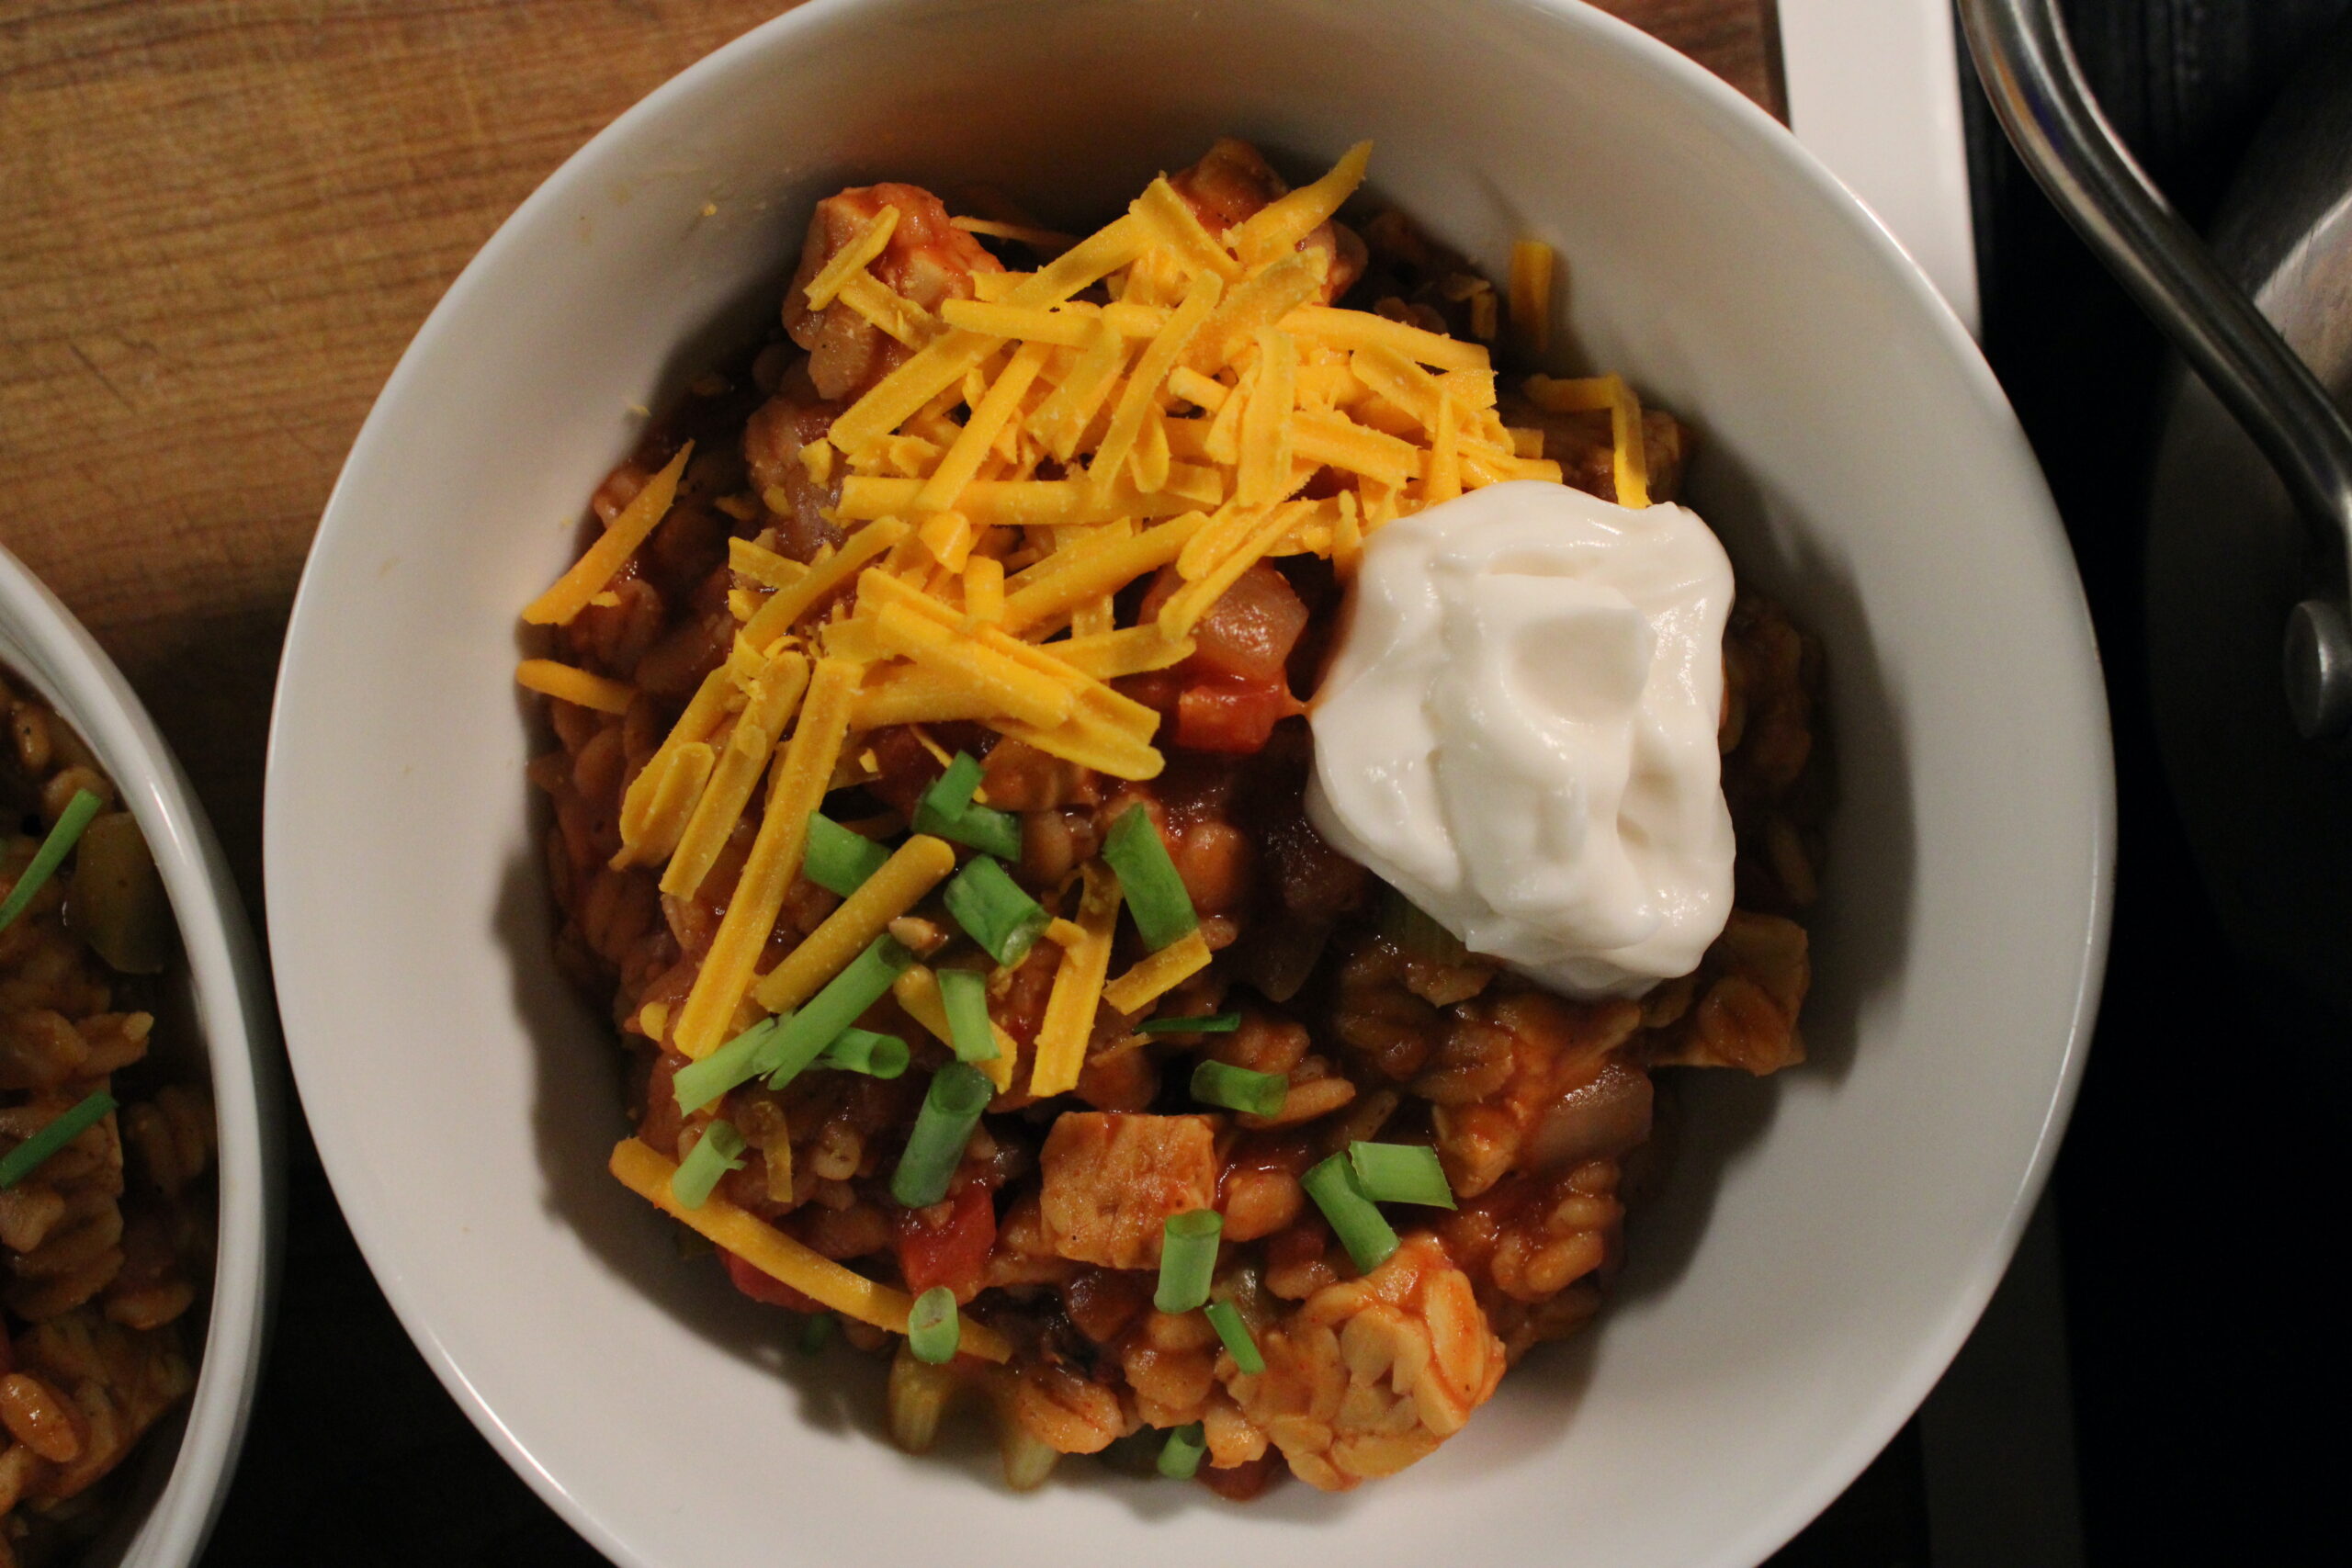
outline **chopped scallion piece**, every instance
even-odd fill
[[[811,812],[803,853],[803,874],[813,882],[843,897],[850,895],[888,861],[890,852],[883,845],[837,823],[819,812]]]
[[[908,1333],[909,1347],[917,1360],[934,1365],[944,1364],[955,1358],[960,1339],[960,1318],[954,1293],[947,1286],[932,1286],[917,1297],[910,1312]]]
[[[1208,1301],[1222,1230],[1222,1216],[1213,1209],[1200,1209],[1170,1215],[1164,1222],[1159,1279],[1153,1304],[1159,1311],[1173,1314],[1192,1311]]]
[[[914,824],[918,831],[937,833],[937,829],[924,825],[925,815],[941,821],[953,821],[970,806],[983,777],[982,764],[967,753],[958,752],[920,799]]]
[[[820,1053],[855,1023],[855,1020],[889,990],[894,979],[913,963],[912,953],[886,933],[875,941],[794,1014],[783,1019],[782,1025],[759,1054],[754,1070],[766,1075],[771,1089],[782,1089],[816,1059]]]
[[[109,1092],[95,1090],[51,1120],[4,1156],[0,1156],[0,1190],[11,1189],[118,1106]]]
[[[826,1047],[818,1059],[820,1065],[863,1074],[879,1079],[894,1079],[903,1074],[910,1059],[910,1047],[900,1036],[854,1028],[845,1031]]]
[[[1202,1423],[1193,1423],[1171,1430],[1157,1463],[1158,1472],[1163,1477],[1181,1480],[1191,1479],[1195,1473],[1205,1452],[1205,1441]]]
[[[727,1120],[714,1119],[671,1178],[672,1193],[683,1206],[691,1209],[702,1207],[724,1174],[742,1168],[746,1143],[738,1130]]]
[[[1349,1159],[1358,1186],[1374,1202],[1403,1202],[1453,1209],[1458,1207],[1436,1152],[1428,1146],[1354,1141],[1349,1145]]]
[[[831,1312],[820,1312],[809,1316],[803,1325],[797,1338],[797,1348],[803,1354],[814,1354],[821,1350],[831,1339],[837,1328],[836,1319]]]
[[[1215,1301],[1207,1304],[1204,1314],[1235,1362],[1238,1371],[1244,1375],[1256,1376],[1265,1371],[1265,1362],[1250,1331],[1237,1308],[1227,1302]]]
[[[1006,860],[1017,859],[1021,852],[1021,825],[1014,816],[977,804],[973,797],[982,777],[981,764],[966,753],[959,752],[920,800],[913,820],[914,829],[970,846]]]
[[[1396,1250],[1400,1239],[1378,1209],[1358,1186],[1348,1156],[1344,1153],[1329,1156],[1308,1170],[1301,1179],[1305,1190],[1316,1201],[1361,1272],[1370,1272]]]
[[[994,1091],[988,1079],[976,1069],[960,1062],[950,1064],[934,1076],[891,1182],[891,1195],[901,1206],[910,1209],[925,1208],[943,1201],[974,1129]]]
[[[1101,850],[1102,857],[1118,875],[1136,924],[1148,947],[1158,952],[1198,928],[1198,920],[1186,888],[1147,808],[1139,802],[1124,812],[1109,829]]]
[[[988,1012],[985,976],[973,970],[942,969],[936,976],[943,1008],[948,1022],[951,1046],[959,1061],[974,1063],[996,1059],[1000,1054]]]
[[[1239,1026],[1241,1017],[1237,1011],[1193,1017],[1165,1017],[1148,1020],[1136,1025],[1136,1032],[1146,1033],[1173,1033],[1183,1032],[1217,1033],[1237,1032]]]
[[[1259,1116],[1272,1116],[1280,1112],[1286,1097],[1288,1080],[1283,1076],[1254,1071],[1213,1060],[1202,1060],[1195,1068],[1189,1086],[1193,1099],[1202,1102]]]
[[[733,1038],[700,1060],[678,1069],[673,1077],[673,1091],[680,1111],[689,1114],[713,1102],[736,1087],[757,1075],[760,1053],[782,1027],[783,1020],[769,1017]]]
[[[1018,860],[1022,852],[1023,838],[1020,818],[1010,813],[977,805],[968,806],[951,826],[941,829],[939,835],[1003,860]]]
[[[103,804],[97,795],[83,788],[75,792],[0,906],[0,931],[12,924],[52,877]]]
[[[1021,963],[1051,921],[1049,913],[1013,881],[998,859],[979,854],[967,863],[944,889],[942,898],[947,910],[964,931],[1000,965],[1011,966]]]

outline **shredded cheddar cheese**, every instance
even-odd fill
[[[1035,1039],[1036,1057],[1032,1072],[1031,1093],[1041,1100],[1076,1088],[1106,977],[1114,927],[1123,895],[1118,878],[1098,862],[1088,862],[1082,869],[1082,892],[1078,918],[1079,938],[1065,948]]]
[[[818,311],[827,308],[851,277],[870,276],[867,269],[885,251],[901,217],[899,208],[886,205],[811,280],[804,291],[808,307]]]
[[[780,1013],[797,1007],[823,987],[896,919],[908,911],[955,868],[955,852],[945,841],[929,835],[916,833],[752,988],[753,1000],[769,1012]]]
[[[691,897],[697,892],[751,798],[780,733],[799,702],[808,682],[808,660],[790,649],[780,649],[749,687],[744,706],[719,751],[708,785],[704,788],[661,882],[661,891],[674,897]]]
[[[1555,259],[1552,247],[1536,240],[1514,243],[1510,254],[1508,285],[1509,296],[1509,318],[1513,333],[1538,356],[1549,350],[1551,305]]]
[[[905,1292],[876,1282],[820,1254],[714,1192],[697,1208],[680,1204],[671,1189],[677,1163],[638,1138],[627,1138],[616,1145],[607,1167],[615,1178],[655,1207],[775,1280],[835,1312],[893,1333],[905,1334],[914,1301]],[[1012,1349],[1000,1334],[968,1316],[960,1321],[959,1350],[988,1361],[1003,1362]]]
[[[722,1043],[752,981],[754,969],[800,862],[809,815],[819,807],[848,729],[851,706],[864,670],[857,663],[830,658],[820,660],[808,683],[808,700],[797,725],[777,761],[776,779],[755,839],[716,936],[676,1022],[674,1044],[688,1056],[699,1059]]]
[[[1198,929],[1171,943],[1150,953],[1102,989],[1102,999],[1119,1012],[1135,1015],[1181,982],[1207,966],[1213,957]]]
[[[1383,301],[1389,314],[1335,306],[1329,222],[1364,180],[1370,146],[1357,145],[1331,171],[1216,233],[1166,176],[1095,234],[1073,238],[1006,216],[955,220],[966,231],[1029,244],[1043,259],[1034,272],[982,271],[933,311],[897,291],[884,265],[902,216],[885,206],[818,268],[804,290],[810,309],[840,308],[903,345],[893,365],[798,450],[799,472],[840,497],[822,515],[831,543],[797,560],[774,531],[727,543],[732,642],[622,795],[614,868],[659,867],[662,893],[694,898],[741,855],[715,935],[685,996],[640,1008],[634,1027],[694,1060],[763,1018],[803,1006],[900,917],[941,920],[933,897],[957,863],[942,838],[916,832],[763,975],[809,829],[829,792],[876,783],[890,751],[872,731],[899,727],[944,768],[961,741],[926,726],[975,725],[1120,780],[1159,775],[1161,714],[1112,683],[1185,664],[1216,605],[1261,560],[1315,554],[1349,581],[1384,525],[1487,484],[1562,479],[1537,419],[1507,425],[1487,344],[1425,331],[1426,311]],[[1122,889],[1100,860],[1088,860],[1072,881],[1034,891],[1049,916],[1043,952],[1055,966],[1025,1089],[1043,1099],[1075,1088],[1102,1010],[1137,1018],[1213,960],[1198,931],[1109,976]],[[862,1321],[903,1330],[906,1298],[825,1260],[718,1197],[694,1212],[674,1205],[666,1154],[630,1139],[614,1151],[616,1176],[777,1280]],[[620,604],[621,574],[678,500],[690,447],[650,478],[577,563],[525,612],[533,624],[561,625],[593,604]],[[1480,341],[1495,338],[1502,311],[1515,349],[1545,348],[1557,261],[1546,244],[1514,245],[1506,291],[1470,276],[1443,283],[1440,298]],[[1606,417],[1616,494],[1629,507],[1650,498],[1641,403],[1621,377],[1532,378],[1522,390],[1541,412]],[[552,660],[529,659],[515,672],[523,686],[611,716],[643,705],[633,687]],[[950,1032],[935,968],[916,964],[892,984],[898,1007],[943,1043]],[[807,515],[796,483],[700,501],[746,526],[769,513]],[[1020,1046],[992,1020],[997,1056],[978,1066],[1000,1094],[1015,1094]],[[1001,1358],[1002,1341],[967,1322],[966,1349]],[[887,840],[904,826],[894,813],[861,828]],[[1013,971],[996,969],[988,989],[1001,1003]]]
[[[663,468],[654,475],[614,519],[606,530],[549,589],[524,609],[523,620],[533,625],[564,625],[571,621],[601,592],[616,572],[643,543],[668,513],[694,446],[687,442]]]
[[[626,714],[635,694],[633,686],[548,659],[523,660],[516,669],[516,682],[525,688],[595,711],[610,714]]]

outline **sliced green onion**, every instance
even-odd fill
[[[1380,1212],[1358,1186],[1347,1154],[1333,1155],[1309,1169],[1301,1179],[1305,1190],[1314,1199],[1361,1272],[1369,1272],[1393,1254],[1399,1247],[1399,1238]]]
[[[1158,1458],[1165,1440],[1161,1433],[1148,1427],[1139,1427],[1136,1431],[1114,1439],[1097,1455],[1099,1461],[1113,1471],[1136,1478],[1156,1475]]]
[[[950,1064],[934,1076],[891,1182],[891,1197],[906,1209],[926,1208],[942,1201],[968,1141],[993,1092],[989,1080],[976,1069],[960,1062]]]
[[[942,898],[948,912],[961,927],[998,964],[1010,967],[1020,963],[1052,919],[1047,911],[1012,880],[1000,861],[985,854],[971,859],[946,886]]]
[[[913,962],[912,953],[886,934],[877,938],[797,1012],[763,1020],[674,1075],[673,1089],[681,1111],[697,1111],[753,1077],[767,1075],[771,1088],[780,1089],[809,1066],[890,987],[891,982]]]
[[[842,897],[850,895],[888,861],[890,852],[886,847],[831,820],[820,812],[810,812],[803,854],[803,874],[811,881]]]
[[[13,923],[54,874],[103,804],[96,795],[85,789],[76,791],[4,900],[0,902],[0,931]]]
[[[983,777],[982,764],[967,753],[958,752],[920,799],[914,822],[918,831],[937,831],[924,823],[926,816],[935,821],[954,821],[970,806]]]
[[[1213,1060],[1202,1060],[1194,1069],[1189,1088],[1194,1100],[1259,1116],[1272,1116],[1280,1112],[1286,1097],[1288,1080],[1283,1076],[1260,1072]]]
[[[819,1065],[859,1073],[883,1080],[894,1079],[902,1075],[911,1057],[906,1040],[899,1036],[854,1028],[845,1031],[826,1047],[818,1059]]]
[[[673,1194],[682,1205],[690,1209],[702,1207],[724,1174],[742,1168],[741,1156],[747,1145],[743,1137],[730,1122],[719,1118],[711,1122],[670,1179]]]
[[[837,1327],[836,1320],[832,1313],[821,1312],[810,1315],[804,1324],[797,1337],[797,1348],[803,1354],[814,1354],[821,1350],[831,1339]]]
[[[758,1073],[757,1059],[763,1049],[783,1025],[782,1018],[766,1018],[701,1059],[677,1070],[673,1077],[673,1091],[681,1112],[689,1113],[707,1106]]]
[[[108,1092],[96,1089],[44,1125],[0,1160],[0,1190],[13,1188],[44,1162],[117,1107],[117,1102]]]
[[[1453,1209],[1458,1207],[1436,1152],[1428,1146],[1357,1141],[1350,1145],[1348,1155],[1357,1186],[1374,1202],[1402,1202]]]
[[[973,970],[942,969],[936,976],[942,1004],[949,1027],[951,1047],[959,1060],[973,1063],[996,1059],[1000,1054],[989,1016],[985,976]]]
[[[894,979],[914,962],[912,953],[888,934],[880,935],[797,1011],[788,1016],[760,1053],[753,1070],[766,1075],[770,1089],[782,1089],[814,1061],[818,1055],[889,990]]]
[[[1242,1374],[1255,1376],[1264,1372],[1265,1362],[1250,1331],[1237,1308],[1227,1302],[1216,1301],[1207,1304],[1204,1314]]]
[[[1241,1017],[1237,1011],[1193,1017],[1165,1017],[1148,1020],[1136,1024],[1136,1032],[1146,1033],[1170,1033],[1181,1032],[1220,1033],[1237,1032],[1239,1026]]]
[[[956,1356],[960,1339],[960,1319],[954,1293],[947,1286],[932,1286],[917,1297],[910,1312],[908,1333],[909,1347],[917,1360],[934,1365],[944,1364]]]
[[[976,848],[1006,860],[1017,859],[1021,852],[1021,827],[1017,817],[974,803],[973,797],[982,777],[981,764],[966,753],[959,752],[919,802],[913,820],[915,829]]]
[[[1158,1460],[1157,1470],[1162,1477],[1181,1480],[1191,1479],[1195,1473],[1206,1449],[1202,1423],[1193,1423],[1171,1430]]]
[[[1154,1299],[1155,1307],[1165,1314],[1181,1314],[1200,1307],[1208,1300],[1222,1230],[1222,1216],[1213,1209],[1200,1209],[1173,1214],[1165,1219],[1158,1284]]]
[[[1138,931],[1149,949],[1162,949],[1197,929],[1198,920],[1186,888],[1147,808],[1138,802],[1121,815],[1108,831],[1100,853],[1117,874]]]

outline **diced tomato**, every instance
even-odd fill
[[[1233,754],[1251,754],[1264,746],[1278,722],[1306,710],[1283,684],[1241,681],[1227,677],[1212,677],[1186,686],[1179,696],[1174,744],[1192,750]]]
[[[740,1292],[756,1301],[806,1314],[817,1314],[827,1310],[823,1305],[793,1288],[776,1280],[739,1256],[721,1248],[720,1254],[730,1281]]]
[[[1306,711],[1289,690],[1286,666],[1310,619],[1307,608],[1280,570],[1261,561],[1251,566],[1193,626],[1195,652],[1171,670],[1122,682],[1123,692],[1172,721],[1169,738],[1178,748],[1244,756],[1261,750],[1280,720]],[[1155,580],[1139,610],[1139,620],[1148,623],[1182,581],[1171,567]]]
[[[1308,624],[1308,610],[1280,570],[1261,560],[1249,568],[1193,627],[1196,649],[1184,667],[1188,673],[1227,677],[1257,684],[1281,682],[1291,651]]]
[[[978,1179],[967,1179],[951,1193],[952,1209],[945,1225],[935,1229],[924,1223],[920,1211],[900,1211],[897,1244],[901,1271],[909,1290],[916,1294],[938,1285],[949,1286],[960,1303],[977,1293],[997,1235],[992,1190]]]

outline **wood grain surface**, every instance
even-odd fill
[[[279,644],[302,560],[345,450],[400,353],[451,279],[510,210],[592,133],[673,73],[786,6],[770,0],[15,0],[0,7],[0,208],[9,218],[0,275],[0,538],[49,582],[124,667],[185,761],[257,906],[263,748]],[[1610,0],[1605,8],[1647,27],[1769,106],[1778,101],[1770,0]]]

